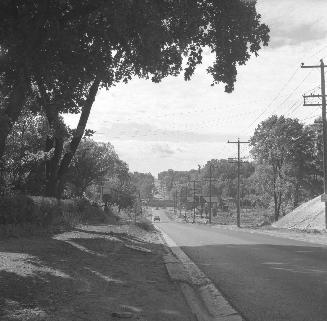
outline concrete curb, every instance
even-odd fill
[[[198,321],[243,321],[243,319],[231,306],[211,281],[198,267],[176,244],[168,235],[157,226],[155,224],[155,227],[161,234],[163,240],[172,251],[163,257],[170,278],[178,283],[191,310]]]

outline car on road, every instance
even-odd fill
[[[154,221],[160,221],[160,217],[158,216],[154,216],[153,222]]]

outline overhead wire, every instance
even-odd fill
[[[297,73],[300,69],[300,67],[297,67],[288,80],[286,81],[277,94],[267,106],[264,111],[259,114],[250,124],[247,129],[250,129],[252,125],[256,123],[275,102],[281,95],[283,91],[293,79]],[[317,55],[324,50],[327,49],[327,45],[323,45],[322,47],[313,54],[311,55],[307,55],[303,60],[309,59]],[[307,78],[311,72],[310,70],[305,78],[298,87],[293,90],[291,94],[291,95],[288,95],[281,105],[285,103],[291,96],[299,87]]]
[[[283,97],[282,93],[283,93],[293,80],[297,74],[300,68],[297,67],[290,77],[280,89],[278,92],[268,105],[259,114],[251,123],[249,126],[249,128],[267,112],[273,104]],[[216,120],[212,120],[201,122],[195,122],[201,126],[196,126],[196,128],[204,128],[217,125],[221,123],[231,122],[238,118],[241,118],[244,114],[248,115],[249,112],[244,113],[220,117]],[[176,113],[167,113],[158,115],[161,119],[166,117],[181,116],[193,115],[195,113],[208,112],[208,108],[203,107],[199,107],[194,110],[188,111],[183,111]],[[130,138],[158,136],[165,136],[164,130],[170,131],[166,129],[161,129],[159,128],[152,131],[142,134],[136,130]],[[277,110],[286,103],[307,79],[312,71],[310,71],[304,78],[283,100],[279,105],[275,107],[273,111]],[[298,100],[287,106],[286,109],[285,114],[288,115],[295,112],[300,106]],[[229,152],[231,149],[229,144],[224,144],[220,150],[220,151],[225,152]],[[327,46],[326,44],[310,57],[312,57],[323,51]],[[180,129],[180,124],[175,122],[173,128]],[[121,135],[116,135],[111,138],[117,139],[121,138]],[[214,111],[220,106],[214,106],[209,108],[213,110]],[[309,116],[301,120],[309,119],[317,116]],[[130,133],[130,131],[120,133],[123,135],[126,135]],[[194,125],[187,125],[186,128],[194,128]],[[250,113],[255,113],[259,110],[257,109]],[[135,118],[130,118],[125,120],[131,120],[135,120]],[[249,151],[250,147],[246,145],[248,147],[244,147]],[[242,104],[235,104],[234,107],[241,105]],[[256,103],[259,100],[255,100]],[[121,124],[121,119],[119,121]],[[318,88],[318,86],[314,88]]]
[[[251,123],[248,127],[249,128],[258,120],[264,115],[264,114],[272,105],[280,96],[283,91],[295,76],[300,68],[298,67],[297,67],[291,76],[288,80],[281,88],[277,94],[273,99],[267,106],[262,113],[259,114]]]
[[[307,79],[311,74],[312,72],[312,70],[310,70],[300,83],[290,92],[287,96],[272,112],[272,114],[277,111],[277,109],[285,104],[290,98],[300,87]]]

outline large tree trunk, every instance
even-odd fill
[[[101,81],[99,77],[97,77],[90,88],[88,97],[82,109],[81,115],[76,130],[73,135],[67,151],[64,156],[59,167],[57,179],[62,187],[62,182],[65,175],[73,157],[84,134],[86,126],[90,113],[93,104]]]
[[[61,137],[56,135],[53,139],[54,144],[53,145],[54,149],[54,153],[52,158],[48,161],[47,162],[47,174],[46,172],[47,179],[45,192],[46,196],[53,196],[59,198],[60,196],[58,193],[59,188],[58,183],[57,177],[59,164],[61,157],[63,149],[64,141],[63,137]]]
[[[274,191],[274,217],[275,215],[274,220],[277,221],[278,221],[279,216],[278,205],[278,197],[276,191]]]
[[[55,149],[54,150],[52,158],[46,161],[46,171],[45,175],[46,181],[45,192],[45,196],[53,196],[57,197],[57,189],[58,191],[57,182],[57,175],[59,164],[63,150],[64,140],[62,128],[63,126],[59,118],[59,114],[58,110],[55,105],[51,104],[50,99],[46,91],[46,89],[41,79],[36,74],[36,78],[43,106],[43,109],[45,113],[50,127],[53,131],[53,135],[48,135],[46,139],[45,150],[48,153],[51,149]]]
[[[47,176],[46,190],[45,195],[60,198],[64,185],[64,177],[80,142],[84,134],[85,128],[89,117],[90,111],[98,91],[99,85],[101,80],[97,77],[91,86],[89,92],[88,97],[82,109],[78,125],[69,145],[68,150],[61,159],[64,142],[64,137],[62,136],[61,123],[59,119],[59,113],[57,108],[53,105],[51,103],[41,80],[37,79],[38,84],[43,102],[45,112],[50,125],[54,130],[54,137],[47,137],[46,147],[46,151],[50,151],[54,147],[54,153],[52,158],[46,164],[47,171],[46,178]]]
[[[277,183],[277,170],[276,166],[273,166],[273,189],[274,207],[274,220],[277,221],[278,221],[279,217],[279,202],[278,198]]]
[[[298,207],[299,203],[300,195],[300,185],[298,181],[298,179],[296,182],[294,194],[293,208],[294,208]]]
[[[14,124],[17,120],[22,110],[26,100],[26,86],[25,77],[23,71],[17,72],[17,76],[16,83],[13,88],[10,95],[9,101],[7,105],[1,113],[0,116],[0,157],[1,159],[5,151],[6,139],[12,128]]]
[[[48,7],[48,0],[40,2],[39,11],[35,17],[35,24],[34,31],[25,42],[26,46],[24,47],[25,51],[22,53],[15,53],[20,60],[15,67],[11,66],[11,68],[16,68],[16,81],[10,95],[9,102],[4,111],[0,115],[0,161],[5,151],[5,146],[7,137],[18,118],[25,104],[27,95],[26,91],[27,87],[27,76],[25,68],[26,63],[25,58],[31,56],[40,40],[41,29],[46,21],[46,11]]]

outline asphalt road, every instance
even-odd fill
[[[327,321],[327,247],[310,243],[302,242],[242,231],[234,231],[198,224],[190,224],[170,222],[162,210],[154,210],[154,215],[160,215],[162,221],[157,225],[169,235],[212,281],[234,308],[248,321]]]

